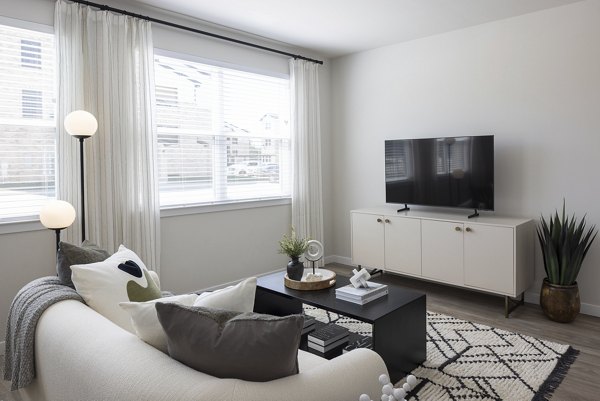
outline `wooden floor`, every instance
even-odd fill
[[[516,309],[508,319],[504,318],[504,298],[413,279],[388,273],[384,273],[389,277],[393,277],[397,284],[427,293],[427,309],[431,311],[446,314],[462,319],[532,336],[538,338],[571,345],[581,353],[570,369],[568,375],[554,394],[551,400],[564,401],[600,401],[600,318],[580,314],[573,323],[563,324],[550,321],[542,313],[539,305],[527,304]],[[343,275],[352,274],[349,266],[330,264],[326,267]]]
[[[550,321],[542,313],[538,305],[527,304],[514,311],[508,319],[503,318],[504,303],[503,298],[407,278],[386,273],[400,285],[422,291],[427,294],[427,308],[432,311],[483,324],[521,333],[539,338],[571,345],[581,352],[563,382],[554,394],[552,400],[563,401],[587,400],[594,401],[600,400],[600,318],[581,315],[572,324],[561,324]],[[8,390],[8,383],[0,380],[0,401],[15,401]],[[328,268],[342,275],[350,275],[349,266],[329,264]]]

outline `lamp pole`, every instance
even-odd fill
[[[60,238],[60,234],[61,230],[62,230],[67,227],[62,227],[64,228],[59,228],[51,229],[55,231],[56,237],[56,250],[58,253],[59,248]]]
[[[86,238],[85,215],[85,198],[84,175],[84,139],[88,137],[78,135],[74,137],[79,138],[80,156],[80,176],[81,198],[81,216],[82,238],[82,243]]]
[[[67,133],[79,140],[80,158],[80,179],[81,201],[81,237],[82,243],[86,238],[85,213],[85,182],[84,175],[85,171],[84,162],[84,140],[94,135],[98,128],[98,124],[96,118],[89,112],[82,110],[77,110],[68,114],[65,118],[64,125]]]

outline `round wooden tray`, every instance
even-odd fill
[[[312,273],[313,269],[311,268],[305,268],[301,281],[293,280],[288,278],[287,273],[284,277],[284,285],[289,288],[299,290],[303,290],[308,291],[325,289],[331,287],[335,285],[336,279],[336,273],[330,270],[324,269],[315,269],[315,272],[323,275],[322,280],[316,281],[306,281],[306,278],[309,273]]]

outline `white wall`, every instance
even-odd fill
[[[384,139],[487,134],[496,134],[496,213],[538,218],[542,214],[547,215],[561,205],[565,196],[568,210],[582,217],[586,212],[590,223],[600,224],[600,184],[598,162],[600,151],[600,1],[584,1],[569,5],[348,56],[334,60],[332,68],[333,156],[333,219],[334,231],[332,255],[350,257],[350,209],[384,205]],[[600,238],[591,249],[579,279],[584,311],[600,314]],[[536,256],[536,285],[531,290],[530,300],[535,298],[544,274],[539,250]]]
[[[162,288],[177,292],[199,289],[285,267],[286,257],[277,254],[277,241],[283,233],[288,231],[291,221],[291,205],[285,205],[161,218],[161,271]],[[0,235],[0,340],[4,338],[5,323],[11,301],[22,285],[38,277],[54,273],[54,234],[47,230]],[[261,71],[288,74],[288,58],[160,26],[153,25],[154,47],[252,68]],[[133,6],[129,3],[110,0],[101,3],[211,31],[323,60],[319,55],[295,48],[211,26],[204,25],[180,15],[160,13],[153,9]],[[22,0],[16,1],[0,0],[0,16],[49,25],[53,25],[54,1],[44,0]],[[321,76],[321,87],[324,142],[329,141],[329,67],[326,59]]]
[[[162,246],[161,287],[179,293],[201,289],[253,275],[259,272],[267,272],[284,267],[288,258],[277,253],[277,242],[283,233],[288,230],[291,219],[291,209],[289,205],[267,207],[162,218],[161,223]]]
[[[24,232],[9,234],[0,234],[0,344],[4,341],[5,328],[11,302],[19,289],[32,280],[36,278],[56,274],[55,233],[45,229],[40,231]],[[4,348],[2,347],[0,354],[4,354]]]

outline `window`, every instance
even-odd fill
[[[289,79],[270,76],[159,55],[155,58],[159,186],[161,207],[210,204],[290,197],[290,168]]]
[[[40,41],[29,40],[25,39],[21,39],[21,65],[24,67],[28,67],[32,68],[41,69],[42,59],[42,50]]]
[[[54,36],[50,34],[0,25],[0,115],[0,222],[26,220],[37,215],[42,204],[55,197],[55,119]]]

